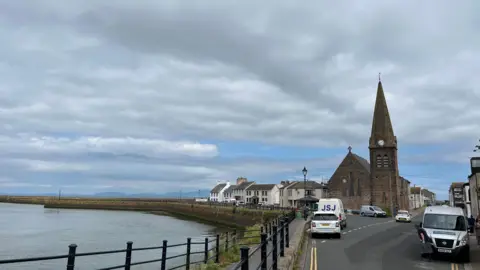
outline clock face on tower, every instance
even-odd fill
[[[384,141],[383,140],[379,140],[378,143],[379,146],[384,146]]]

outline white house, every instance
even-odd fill
[[[210,201],[219,202],[224,202],[225,200],[224,194],[225,190],[229,188],[230,187],[230,183],[228,182],[224,183],[217,183],[217,185],[211,190],[210,195]]]
[[[246,189],[252,185],[256,184],[254,183],[256,182],[249,182],[246,178],[240,177],[238,179],[237,177],[237,182],[234,188],[232,188],[230,196],[234,198],[237,202],[238,201],[246,202]]]
[[[224,192],[224,200],[226,201],[230,201],[236,198],[233,195],[233,191],[236,187],[236,185],[230,185]]]
[[[246,193],[246,203],[257,204],[261,202],[265,204],[271,205],[278,204],[278,201],[275,199],[278,198],[279,189],[278,185],[274,184],[254,184],[249,186],[249,187],[245,189]]]
[[[409,202],[410,209],[417,209],[424,206],[429,204],[434,205],[436,202],[436,194],[432,192],[427,189],[423,189],[420,187],[415,187],[415,186],[410,188],[409,201]]]
[[[280,206],[285,207],[298,207],[302,205],[306,202],[307,204],[317,202],[322,198],[328,198],[328,189],[326,185],[319,183],[315,181],[299,181],[291,182],[285,181],[284,185],[280,192],[281,199],[280,200]]]

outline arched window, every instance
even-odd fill
[[[383,167],[389,167],[389,159],[388,155],[384,155],[383,158]]]
[[[381,155],[377,155],[376,158],[376,164],[377,168],[383,167],[382,166],[382,159]]]

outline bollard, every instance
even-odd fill
[[[229,246],[229,234],[227,230],[226,234],[225,247],[225,252],[228,252]]]
[[[242,265],[241,266],[241,270],[249,270],[249,249],[251,248],[245,246],[240,248],[241,254],[241,261]]]
[[[66,269],[69,270],[74,270],[75,260],[75,255],[77,246],[76,244],[73,244],[69,245],[69,250],[68,254],[67,265]]]
[[[290,239],[289,232],[289,223],[287,219],[289,218],[286,218],[287,221],[285,223],[285,247],[288,248],[289,248],[289,237]]]
[[[284,224],[283,220],[281,221],[280,222],[280,233],[279,231],[280,235],[280,256],[283,257],[284,257],[284,250],[285,244],[284,239],[285,241],[284,236],[285,236],[284,233]]]
[[[132,251],[132,247],[133,243],[132,241],[128,241],[127,244],[126,254],[125,261],[125,270],[130,270],[131,263]]]
[[[185,269],[188,270],[190,269],[190,263],[191,247],[191,238],[187,238],[187,242],[186,259],[186,264]]]
[[[272,254],[272,270],[277,270],[278,268],[278,250],[277,231],[277,226],[274,225],[273,228],[274,234],[273,232],[272,239],[272,247],[273,245]]]
[[[167,245],[168,241],[167,240],[163,240],[162,250],[161,265],[161,270],[166,270],[166,266],[167,252]]]
[[[216,236],[216,246],[215,248],[216,252],[215,263],[219,264],[220,248],[220,236],[218,233]]]
[[[267,239],[267,235],[266,233],[262,233],[261,236],[261,270],[267,270],[267,247],[268,243]]]
[[[204,264],[207,264],[208,260],[208,239],[206,236],[204,244]]]

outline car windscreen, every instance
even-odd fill
[[[316,214],[313,216],[313,220],[316,221],[331,221],[338,220],[338,217],[334,214],[329,214],[325,213],[327,214]]]
[[[423,228],[436,229],[450,230],[465,231],[466,229],[466,224],[465,217],[460,215],[456,215],[434,214],[426,214],[424,217]]]
[[[398,214],[401,215],[408,215],[408,212],[404,211],[399,211]]]

